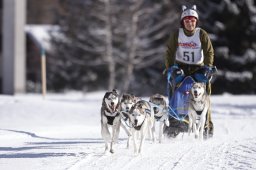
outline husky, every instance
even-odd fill
[[[130,94],[123,94],[120,102],[121,108],[120,107],[121,111],[120,109],[122,115],[122,119],[123,117],[124,121],[128,121],[129,115],[128,117],[129,113],[129,112],[132,106],[137,102],[137,98],[134,95]]]
[[[109,152],[110,150],[110,153],[114,153],[113,145],[117,142],[119,136],[121,121],[121,116],[119,112],[120,103],[119,99],[119,95],[117,91],[118,90],[113,89],[112,91],[106,92],[103,98],[101,110],[101,135],[105,142],[105,153]],[[112,133],[110,133],[110,127],[112,127]],[[110,142],[110,147],[109,145]]]
[[[132,107],[129,113],[129,120],[132,127],[131,129],[134,146],[134,153],[136,154],[141,153],[147,130],[152,128],[154,123],[154,114],[151,109],[150,103],[144,100],[139,100],[141,101],[136,102],[136,104],[132,106]],[[140,140],[139,144],[139,148],[138,149],[137,140],[137,133],[139,136],[139,140]],[[131,137],[131,135],[128,140],[128,147]]]
[[[132,107],[132,106],[140,99],[135,96],[136,95],[125,93],[127,94],[123,94],[120,102],[120,104],[121,108],[120,106],[121,119],[122,117],[121,122],[121,126],[125,131],[129,138],[130,135],[131,137],[131,133],[128,129],[132,126],[129,125],[129,112]],[[128,145],[127,148],[129,147]]]
[[[189,105],[189,111],[188,115],[189,117],[189,121],[188,134],[190,134],[193,129],[193,133],[195,133],[195,137],[197,140],[198,136],[201,141],[203,138],[204,127],[206,122],[206,117],[208,110],[210,106],[210,98],[206,91],[206,87],[205,83],[195,82],[192,86],[190,94]]]
[[[153,104],[152,106],[153,108],[155,120],[154,123],[154,127],[152,128],[155,128],[156,122],[159,122],[159,143],[162,143],[163,131],[164,125],[169,126],[168,112],[167,108],[167,104],[164,96],[159,94],[154,94],[156,95],[151,96],[149,100],[149,102]]]

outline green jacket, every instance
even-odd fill
[[[202,65],[213,66],[214,58],[214,49],[213,49],[211,41],[206,31],[200,28],[200,39],[202,46],[204,57],[204,61],[202,64]],[[170,66],[171,66],[176,63],[175,58],[176,50],[178,46],[178,35],[179,31],[176,31],[170,38],[170,39],[167,45],[167,49],[165,59],[165,66],[167,70]],[[194,34],[194,32],[192,32],[192,33],[185,30],[184,31],[185,35],[190,36]]]

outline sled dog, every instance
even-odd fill
[[[167,108],[167,104],[164,96],[159,94],[154,94],[156,95],[151,96],[149,100],[150,103],[152,103],[152,105],[154,113],[155,120],[154,123],[154,127],[153,127],[155,130],[156,122],[159,122],[159,143],[163,142],[162,141],[163,133],[164,123],[167,126],[169,126],[168,112]]]
[[[120,130],[121,120],[121,116],[119,112],[119,105],[120,107],[119,100],[119,95],[117,91],[118,90],[113,89],[113,91],[106,92],[103,98],[101,110],[101,135],[105,142],[105,153],[109,151],[112,153],[114,153],[113,145],[117,142]],[[110,133],[110,130],[112,126],[112,133]],[[110,143],[110,147],[109,145]]]
[[[129,112],[132,107],[139,99],[132,94],[131,94],[125,93],[127,94],[123,94],[121,99],[120,104],[121,108],[120,106],[121,120],[121,126],[125,131],[128,136],[131,136],[131,132],[128,129],[130,128],[129,121]]]
[[[134,95],[130,94],[123,94],[120,102],[121,108],[122,118],[126,121],[128,120],[129,116],[128,117],[129,113],[129,112],[133,105],[136,103],[137,99]]]
[[[188,134],[190,134],[193,129],[193,133],[195,133],[195,138],[199,138],[201,141],[203,138],[204,126],[206,122],[206,117],[208,110],[210,106],[210,98],[208,94],[206,92],[206,85],[203,83],[195,82],[192,86],[190,95],[189,104],[189,111],[188,115],[189,117],[189,121]]]
[[[134,153],[136,154],[141,153],[143,146],[143,145],[145,138],[146,133],[148,129],[148,128],[152,129],[154,122],[154,114],[151,110],[151,108],[150,103],[144,100],[140,100],[134,105],[132,107],[129,113],[129,120],[132,127],[131,129],[134,146]],[[138,132],[139,140],[139,147],[138,149],[137,138],[137,134]],[[128,147],[131,137],[131,135],[128,140]]]

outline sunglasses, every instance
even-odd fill
[[[184,21],[185,23],[189,23],[190,22],[195,23],[197,20],[194,18],[185,18]]]

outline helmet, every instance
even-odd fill
[[[182,12],[183,10],[181,17],[181,21],[182,21],[184,17],[191,16],[195,17],[198,21],[199,17],[198,14],[196,10],[197,10],[196,7],[196,5],[193,5],[191,9],[189,9],[185,6],[183,4],[182,8]]]

